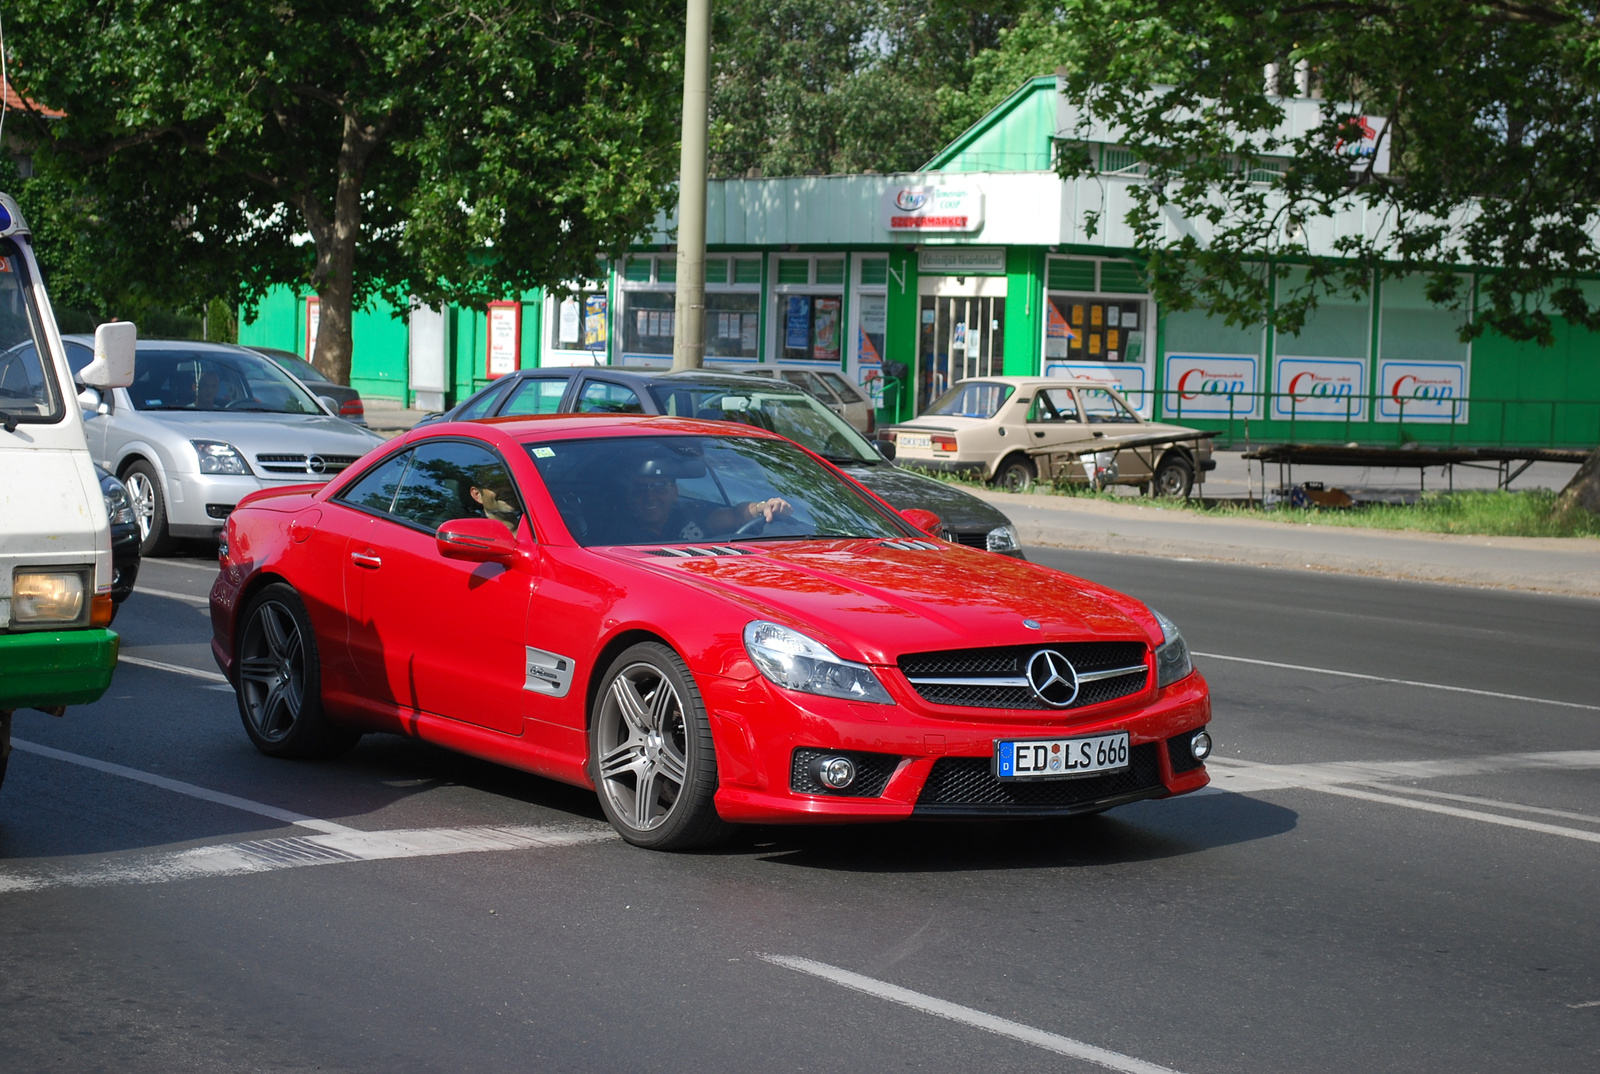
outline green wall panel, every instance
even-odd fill
[[[1006,253],[1007,288],[1004,334],[1004,371],[1006,375],[1029,376],[1038,375],[1040,371],[1043,290],[1041,284],[1045,255],[1043,249],[1012,247]]]
[[[888,421],[906,420],[913,415],[912,377],[917,364],[918,314],[918,284],[916,255],[910,251],[897,249],[890,253],[887,292],[885,360],[903,363],[907,371],[907,378],[898,382],[893,411],[889,411],[887,397],[884,418]]]

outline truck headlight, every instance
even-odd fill
[[[226,475],[249,475],[251,471],[242,454],[229,443],[206,440],[192,440],[191,443],[197,452],[199,463],[199,471],[203,474]]]
[[[796,691],[871,703],[890,704],[894,702],[872,670],[865,665],[842,660],[824,645],[798,632],[774,623],[759,620],[748,623],[743,633],[745,649],[761,673],[776,685]]]
[[[1185,642],[1175,624],[1167,617],[1155,609],[1150,609],[1163,630],[1163,642],[1156,651],[1157,688],[1161,689],[1186,677],[1194,671],[1191,658]]]
[[[27,570],[15,572],[11,602],[11,622],[16,625],[71,624],[82,618],[86,605],[88,588],[83,570]]]
[[[991,552],[1008,552],[1017,550],[1020,546],[1017,533],[1013,525],[1007,524],[988,531],[986,538],[986,549]]]

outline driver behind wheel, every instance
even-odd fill
[[[714,505],[698,499],[680,499],[674,462],[657,456],[646,456],[627,467],[623,484],[623,501],[627,509],[629,534],[621,543],[649,543],[702,540],[709,534],[726,534],[760,519],[764,523],[793,514],[792,504],[777,496],[757,501],[746,501],[726,506]]]

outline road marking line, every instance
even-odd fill
[[[1312,788],[1323,793],[1392,805],[1509,827],[1555,835],[1600,844],[1600,832],[1581,830],[1429,802],[1393,797],[1346,786],[1325,786]]]
[[[122,654],[118,658],[119,662],[185,675],[219,683],[228,683],[227,677],[219,673],[175,664]]]
[[[1584,704],[1441,684],[1387,677],[1220,654],[1192,651],[1193,656],[1198,657],[1334,676],[1424,688],[1591,711],[1600,711],[1600,705]]]
[[[535,826],[475,827],[371,831],[347,829],[324,834],[220,844],[58,868],[48,867],[35,870],[0,870],[0,894],[64,887],[97,887],[126,884],[148,884],[243,875],[310,866],[457,854],[562,847],[608,840],[616,836],[610,829]]]
[[[1592,1001],[1575,1004],[1566,1004],[1571,1009],[1583,1009],[1596,1007],[1600,1007],[1600,1000]]]
[[[1377,788],[1390,792],[1422,796],[1510,810],[1558,817],[1596,824],[1600,824],[1600,816],[1556,809],[1506,802],[1496,799],[1386,784],[1379,784]]]
[[[357,831],[346,826],[168,778],[120,765],[30,742],[13,738],[12,745],[16,749],[144,783],[170,791],[282,822],[332,834]]]
[[[214,574],[219,572],[220,568],[213,562],[201,563],[192,563],[179,560],[165,559],[146,559],[142,560],[142,566],[173,567],[194,570],[199,570]]]
[[[142,594],[171,599],[175,599],[209,606],[209,597],[136,586],[133,592],[135,594]]]
[[[1054,1052],[1128,1074],[1178,1074],[1172,1069],[926,995],[806,958],[761,953],[758,957],[770,963],[821,978],[862,993]]]

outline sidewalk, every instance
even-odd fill
[[[370,429],[383,435],[392,436],[409,430],[429,412],[422,410],[405,408],[399,400],[379,398],[365,398],[363,402],[367,424]]]
[[[1600,539],[1478,537],[1360,529],[1261,520],[1208,518],[1180,508],[1031,494],[1012,494],[974,487],[968,490],[1002,510],[1016,524],[1023,546],[1038,545],[1178,559],[1191,559],[1600,598]]]

